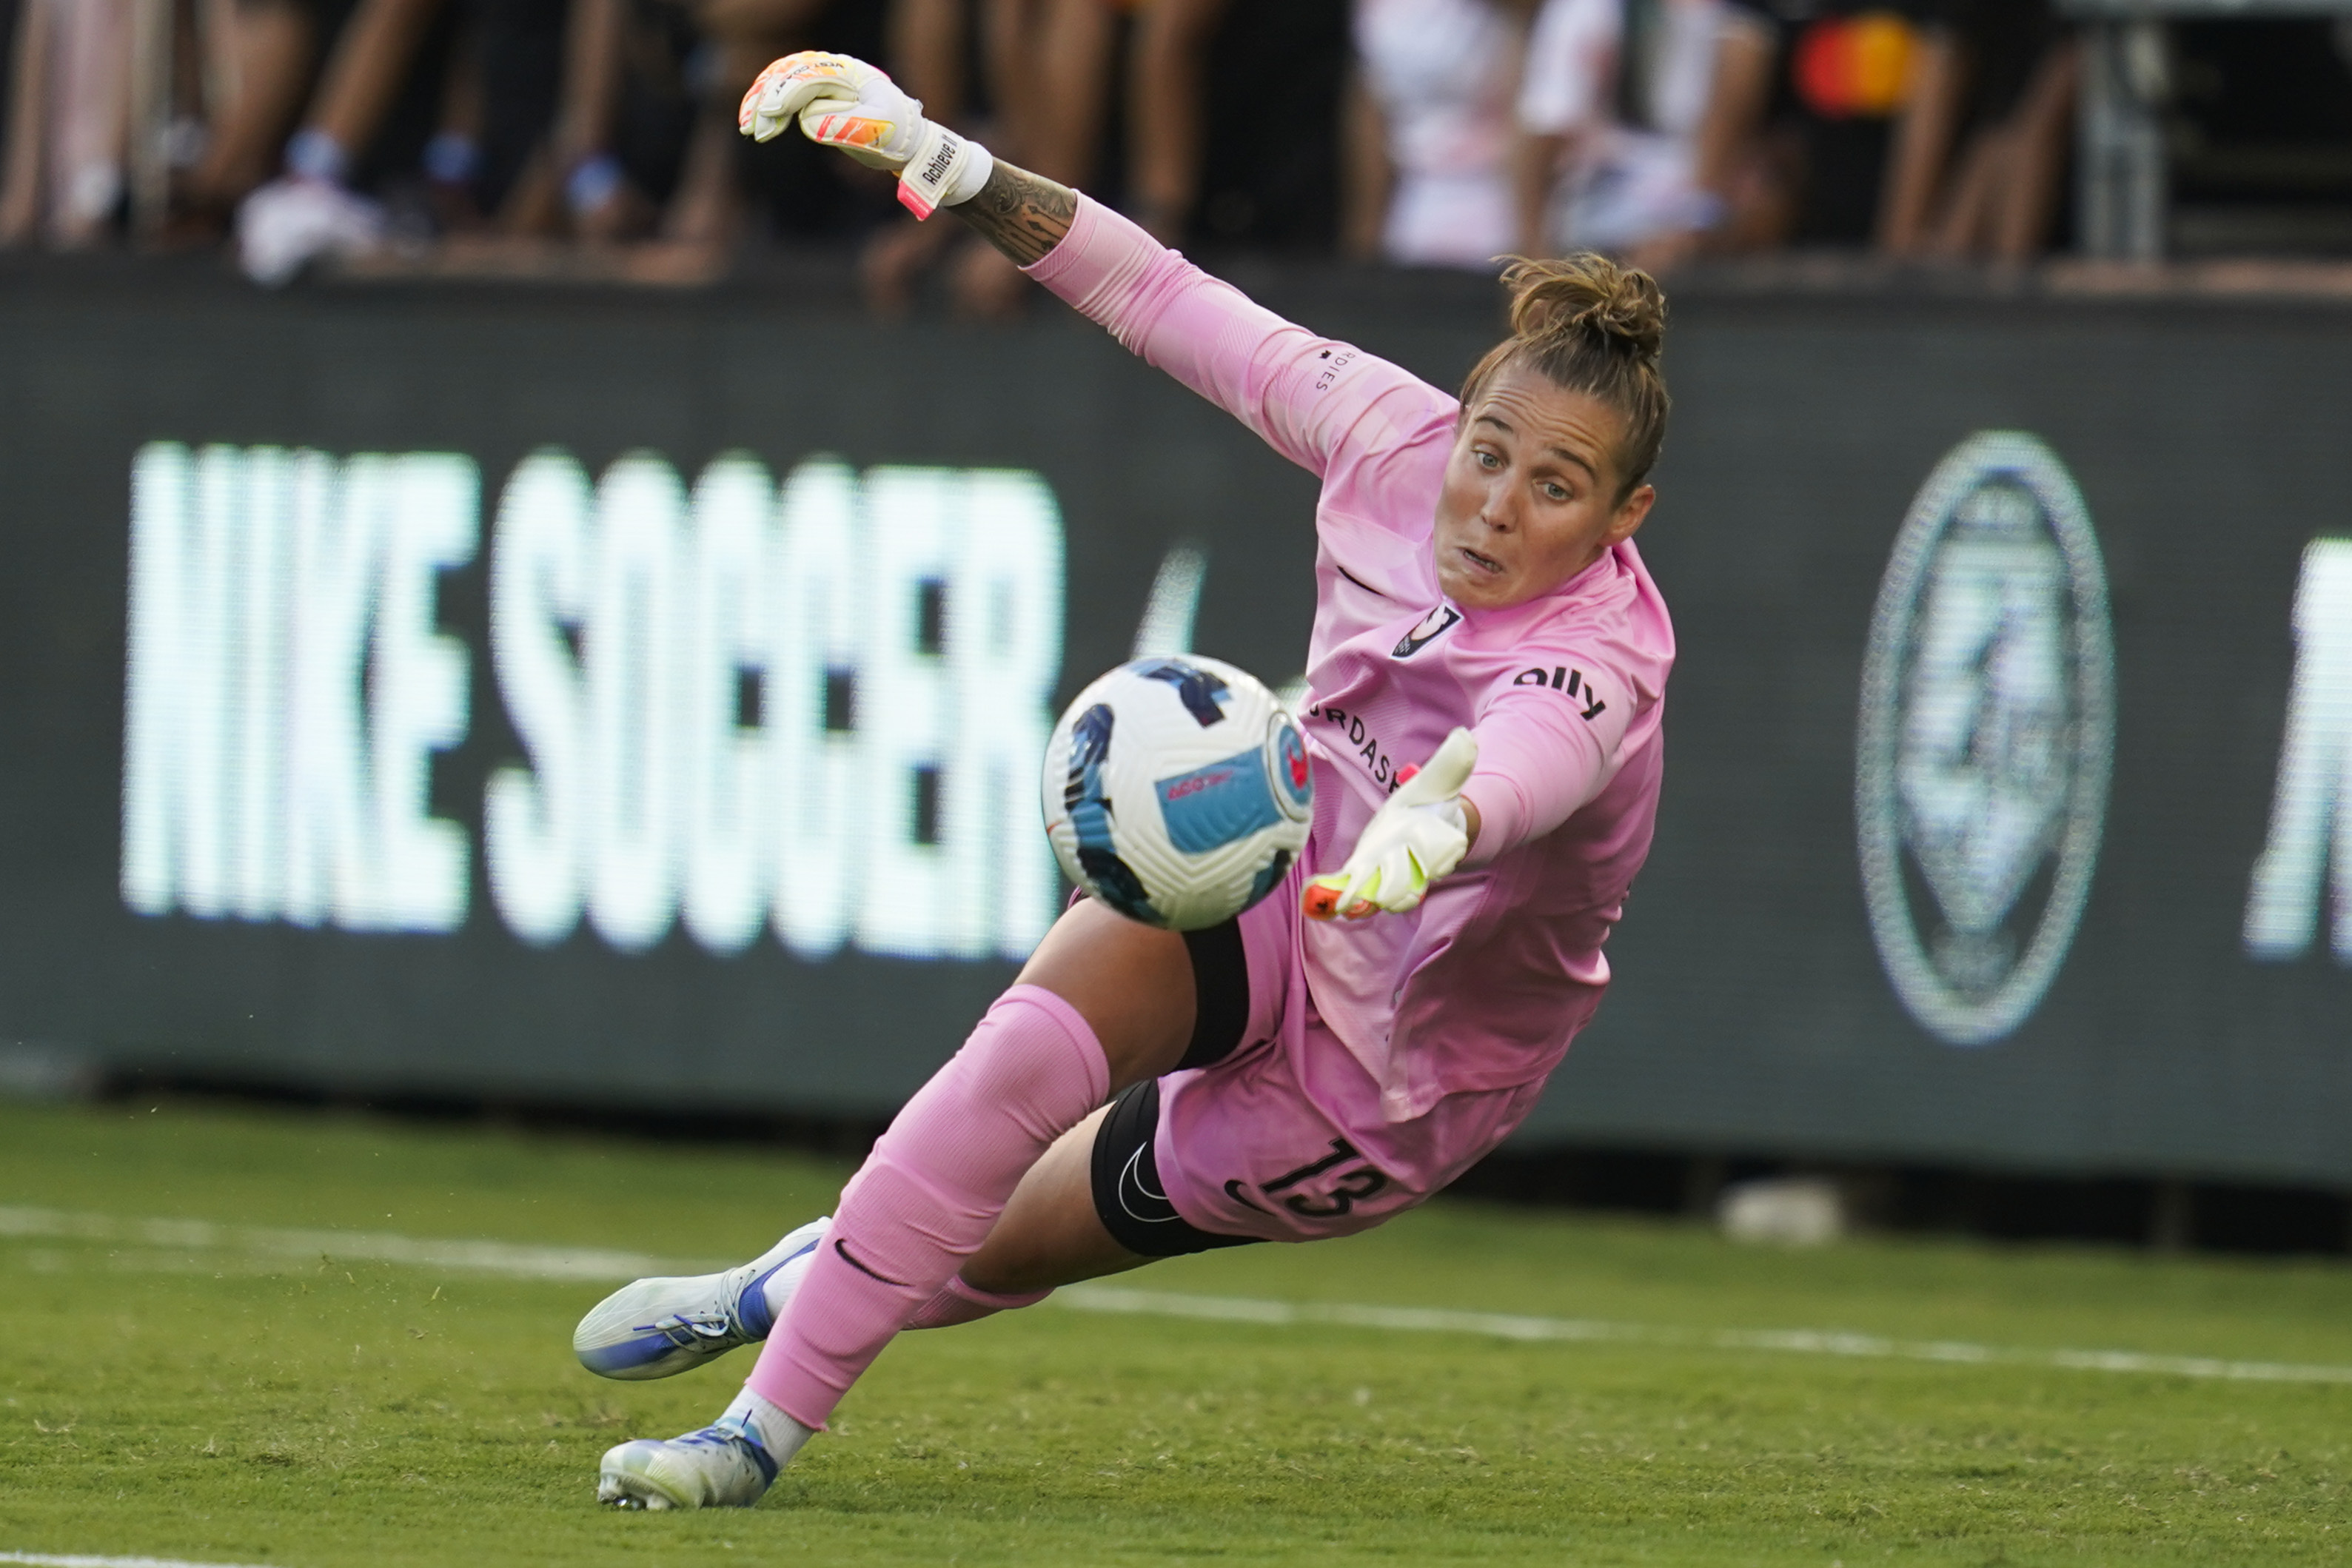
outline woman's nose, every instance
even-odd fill
[[[1481,521],[1496,531],[1509,531],[1516,522],[1515,489],[1508,484],[1498,478],[1486,487],[1479,514]]]

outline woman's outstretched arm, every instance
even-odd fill
[[[1326,479],[1337,450],[1377,404],[1382,410],[1368,427],[1376,437],[1430,421],[1451,424],[1453,401],[1391,364],[1289,323],[1157,242],[1137,225],[1062,184],[999,161],[975,195],[950,209],[1046,289],[1113,334],[1121,344],[1236,416],[1286,457]]]
[[[1014,262],[1026,268],[1044,258],[1069,232],[1077,209],[1077,194],[1065,186],[998,159],[977,195],[949,209]]]
[[[796,122],[804,136],[898,175],[898,199],[920,218],[948,207],[1046,288],[1113,333],[1122,344],[1243,420],[1285,456],[1328,480],[1333,464],[1352,437],[1361,453],[1405,447],[1454,420],[1454,401],[1391,364],[1292,325],[1207,275],[1126,219],[1055,182],[993,159],[984,148],[934,122],[883,73],[850,57],[806,51],[772,63],[744,99],[738,122],[754,140],[768,141]]]

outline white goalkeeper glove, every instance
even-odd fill
[[[1363,831],[1341,870],[1308,879],[1303,897],[1304,912],[1312,919],[1364,919],[1379,912],[1405,913],[1421,904],[1432,881],[1451,872],[1469,850],[1468,823],[1459,794],[1475,765],[1478,746],[1470,730],[1456,727],[1424,767],[1406,773],[1404,783],[1383,803]]]
[[[863,163],[898,174],[898,198],[921,220],[939,207],[961,203],[978,193],[992,170],[992,158],[984,147],[923,117],[921,102],[904,92],[881,70],[850,56],[805,50],[771,62],[751,87],[739,110],[739,130],[759,142],[771,141],[796,118],[804,135],[822,144],[837,147]]]

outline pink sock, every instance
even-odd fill
[[[939,1292],[902,1325],[903,1330],[921,1330],[954,1326],[974,1321],[1003,1310],[1024,1308],[1039,1303],[1053,1292],[1049,1289],[1016,1294],[1000,1294],[977,1290],[959,1276],[950,1278]]]
[[[1042,988],[1016,984],[998,1000],[958,1052],[902,1110],[846,1188],[826,1238],[745,1384],[807,1426],[820,1428],[841,1396],[900,1328],[931,1306],[966,1258],[979,1247],[1020,1180],[1056,1137],[1084,1119],[1108,1097],[1108,1062],[1090,1027],[1069,1004]]]

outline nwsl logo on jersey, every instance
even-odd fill
[[[1900,999],[1924,1028],[1954,1046],[1987,1045],[2014,1032],[2039,1005],[2066,955],[2087,899],[2106,803],[2114,731],[2112,643],[2102,557],[2082,499],[2059,458],[2030,434],[1988,431],[1961,443],[1931,474],[1903,524],[1876,604],[1866,653],[1857,746],[1856,814],[1865,899],[1880,957]]]
[[[1402,659],[1412,657],[1424,646],[1462,620],[1461,612],[1449,605],[1441,604],[1432,611],[1394,647],[1391,657]]]

